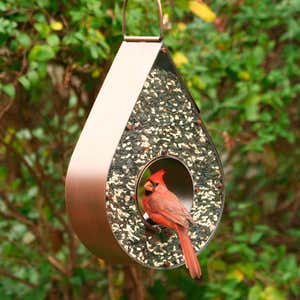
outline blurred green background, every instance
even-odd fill
[[[190,279],[185,268],[164,272],[110,265],[92,256],[73,235],[65,214],[64,199],[64,178],[71,153],[93,102],[121,42],[121,23],[122,1],[74,0],[1,0],[0,5],[0,255],[0,299],[133,299],[144,294],[146,299],[278,300],[300,299],[300,163],[300,107],[299,103],[300,81],[300,0],[251,0],[207,1],[206,5],[199,1],[163,0],[166,36],[165,42],[194,97],[222,158],[226,175],[226,205],[223,218],[216,236],[206,250],[199,256],[204,274],[199,282]],[[133,34],[157,34],[158,26],[155,1],[132,0],[129,7],[128,30]]]

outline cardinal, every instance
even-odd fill
[[[190,214],[180,201],[175,194],[168,190],[163,178],[166,171],[162,169],[149,176],[144,186],[143,206],[145,211],[153,221],[168,228],[176,231],[179,239],[186,266],[189,270],[190,276],[193,278],[200,278],[201,274],[201,269],[195,252],[188,234],[189,225],[194,223],[194,222]]]

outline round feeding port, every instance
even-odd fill
[[[186,208],[190,211],[191,207],[192,207],[194,191],[192,178],[187,168],[181,161],[176,158],[163,156],[155,159],[148,163],[143,170],[140,175],[137,184],[137,202],[139,210],[145,221],[146,221],[152,225],[156,224],[152,221],[144,210],[142,202],[143,197],[145,193],[144,185],[149,177],[156,172],[164,168],[165,173],[163,178],[169,190],[175,194]]]

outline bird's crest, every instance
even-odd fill
[[[163,179],[163,177],[166,172],[164,169],[161,169],[150,176],[149,179],[150,180],[154,182],[164,182]]]

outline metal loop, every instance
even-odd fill
[[[162,40],[164,36],[163,23],[163,14],[161,2],[160,0],[156,0],[158,8],[159,15],[160,31],[160,36],[127,36],[126,33],[126,13],[128,2],[128,0],[124,0],[123,11],[122,30],[122,31],[124,38],[125,41],[135,41],[133,42],[143,41],[158,42]]]

